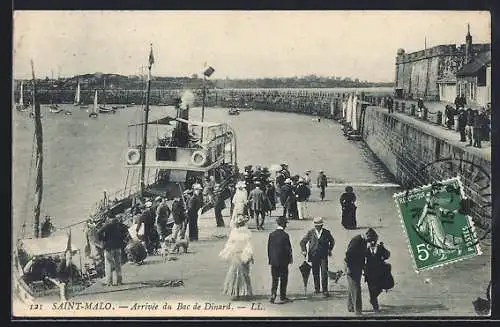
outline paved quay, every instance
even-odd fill
[[[205,302],[221,305],[229,303],[230,298],[220,294],[228,265],[219,259],[218,254],[226,241],[215,236],[230,231],[216,228],[212,210],[199,218],[200,241],[190,243],[188,254],[180,254],[177,261],[165,261],[159,256],[150,256],[142,267],[126,263],[123,268],[124,285],[116,287],[103,287],[100,281],[70,301],[108,301],[127,304],[130,308],[119,314],[134,316],[228,316],[237,317],[258,316],[281,317],[345,317],[354,316],[346,310],[347,284],[344,275],[337,284],[329,283],[331,297],[325,298],[312,296],[313,282],[310,276],[307,296],[305,294],[298,267],[303,261],[300,250],[299,241],[308,229],[312,227],[312,218],[302,221],[292,220],[287,228],[292,242],[294,262],[290,267],[288,293],[293,302],[283,305],[269,303],[271,279],[267,258],[267,240],[269,232],[275,228],[275,218],[266,218],[265,231],[255,231],[253,221],[249,225],[252,230],[255,262],[250,269],[254,297],[244,301],[232,301],[230,310],[204,310]],[[355,189],[358,199],[358,230],[346,231],[340,225],[340,211],[338,200],[344,188],[332,186],[328,188],[325,202],[319,200],[319,191],[315,187],[309,207],[310,216],[324,216],[326,228],[331,230],[336,242],[329,264],[329,271],[342,270],[342,263],[348,242],[353,236],[371,227],[375,229],[392,254],[389,260],[393,267],[393,273],[396,283],[395,288],[379,296],[382,311],[375,316],[475,316],[471,301],[483,295],[490,278],[490,247],[483,247],[484,255],[418,274],[414,270],[406,241],[392,196],[397,188],[373,188],[367,187]],[[130,310],[134,304],[156,303],[169,303],[173,310]],[[366,283],[362,283],[364,317],[374,317],[369,303]],[[196,302],[202,303],[202,310],[177,310],[180,302],[192,305]],[[160,287],[161,282],[181,279],[185,286],[175,287]],[[229,220],[227,208],[224,212],[226,224]],[[95,314],[101,316],[107,314],[101,311]],[[272,215],[281,213],[280,207]],[[93,315],[88,310],[83,315]]]

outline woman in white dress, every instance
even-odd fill
[[[230,224],[231,228],[235,228],[235,220],[239,215],[246,216],[246,211],[248,200],[248,196],[247,191],[245,188],[245,181],[238,181],[236,185],[236,190],[232,202],[234,207],[232,216]]]
[[[225,279],[223,289],[223,294],[232,296],[238,299],[242,296],[248,297],[253,295],[249,272],[250,263],[253,263],[253,248],[251,242],[251,233],[245,223],[249,220],[244,216],[239,214],[235,220],[235,228],[232,229],[224,248],[219,254],[222,259],[231,262]]]

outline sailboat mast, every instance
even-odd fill
[[[78,80],[77,88],[75,96],[75,101],[74,99],[75,104],[79,104],[80,102],[80,83]]]
[[[22,106],[24,105],[23,94],[24,93],[23,86],[24,82],[22,81],[21,80],[20,90],[20,94],[19,105]]]
[[[104,77],[104,81],[103,96],[103,104],[105,108],[106,105],[106,80]]]
[[[32,102],[34,113],[35,128],[36,150],[36,174],[35,195],[34,218],[33,227],[34,237],[37,238],[39,237],[39,231],[40,211],[42,199],[43,191],[43,138],[42,125],[40,115],[40,105],[36,101],[36,81],[33,61],[31,61],[32,75],[33,89]]]
[[[145,183],[144,179],[145,173],[145,169],[147,137],[149,110],[149,104],[151,85],[151,67],[154,62],[154,58],[153,54],[152,43],[151,46],[149,58],[148,75],[147,90],[145,108],[144,129],[143,136],[143,140],[141,150],[141,173],[140,177],[141,195],[143,195],[145,190]]]

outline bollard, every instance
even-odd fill
[[[416,106],[415,104],[411,104],[410,113],[411,116],[415,116]]]
[[[437,114],[437,125],[442,125],[442,119],[443,113],[440,111],[438,111]]]

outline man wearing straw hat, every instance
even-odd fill
[[[293,263],[292,249],[289,236],[284,230],[286,228],[287,222],[286,218],[282,217],[278,217],[276,221],[278,226],[275,231],[271,232],[268,239],[268,254],[269,264],[271,267],[272,282],[270,303],[274,303],[276,298],[277,293],[278,281],[280,284],[280,298],[282,303],[290,302],[286,295],[286,292],[288,280],[288,265]]]
[[[308,261],[311,262],[315,289],[315,294],[320,294],[320,272],[321,274],[321,283],[323,295],[327,298],[329,296],[328,287],[328,256],[331,256],[335,243],[334,239],[329,230],[323,228],[323,217],[317,217],[313,219],[314,228],[308,231],[304,237],[300,242],[301,249],[303,255],[308,257]],[[309,249],[307,250],[307,245]]]

